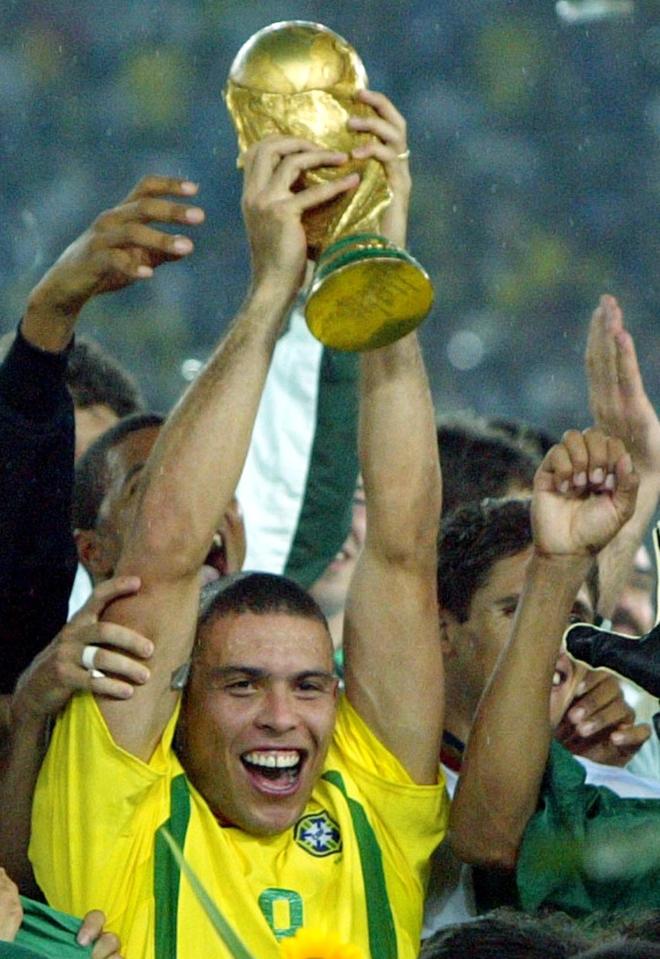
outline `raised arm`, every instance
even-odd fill
[[[600,595],[598,612],[607,619],[611,618],[620,595],[631,573],[635,554],[645,535],[657,508],[660,489],[660,420],[646,393],[632,336],[625,326],[622,310],[613,296],[603,295],[591,319],[586,355],[590,405],[596,426],[611,435],[617,436],[625,443],[639,477],[639,488],[635,512],[619,533],[599,556]]]
[[[436,783],[444,698],[436,594],[436,542],[441,506],[441,485],[432,401],[417,338],[413,334],[388,347],[361,356],[359,451],[367,506],[367,532],[365,546],[350,585],[344,629],[346,691],[353,705],[383,743],[396,755],[417,783]],[[385,95],[366,89],[357,96],[374,108],[375,114],[367,118],[352,117],[348,124],[354,129],[375,134],[375,139],[353,151],[356,158],[374,157],[383,164],[392,193],[392,202],[383,215],[381,231],[396,243],[405,244],[411,182],[409,170],[405,120]]]
[[[262,141],[246,155],[243,209],[252,251],[252,283],[247,297],[229,332],[169,418],[160,435],[136,490],[134,519],[118,567],[119,572],[140,575],[143,586],[137,597],[114,604],[110,616],[151,638],[155,646],[150,683],[124,704],[100,703],[116,742],[146,760],[151,754],[174,707],[177,694],[171,688],[171,673],[189,657],[195,628],[199,588],[199,570],[211,544],[211,540],[240,475],[265,378],[280,327],[302,282],[306,261],[306,238],[300,221],[303,211],[358,185],[356,175],[294,193],[294,186],[305,168],[346,162],[346,155],[317,150],[308,141],[277,137]]]
[[[436,593],[436,542],[441,505],[441,485],[432,401],[416,336],[411,334],[391,346],[362,355],[359,445],[367,508],[367,533],[365,546],[350,588],[345,622],[346,690],[351,702],[382,742],[397,756],[417,783],[436,783],[443,714],[443,680]]]
[[[572,430],[548,453],[536,474],[532,504],[534,551],[527,570],[526,581],[514,621],[511,638],[484,693],[473,724],[451,813],[450,834],[456,853],[467,862],[513,868],[524,829],[536,805],[551,738],[549,703],[556,660],[575,596],[597,554],[613,537],[633,513],[638,480],[622,442],[593,429],[582,434]]]
[[[122,288],[153,275],[154,269],[166,261],[180,259],[193,249],[190,239],[153,228],[152,221],[190,226],[204,219],[203,211],[189,202],[197,191],[196,185],[175,178],[146,177],[116,206],[104,212],[64,251],[30,293],[20,331],[0,371],[0,502],[2,506],[3,547],[0,562],[0,635],[4,648],[0,692],[10,693],[18,676],[64,624],[77,559],[71,528],[71,497],[73,481],[74,423],[72,403],[65,385],[66,352],[83,306],[94,296]],[[172,202],[169,196],[189,199],[185,203]]]

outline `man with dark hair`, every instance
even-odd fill
[[[587,947],[590,941],[584,930],[565,916],[532,917],[510,909],[498,909],[474,921],[455,924],[440,930],[424,942],[419,959],[498,959],[570,959]]]
[[[79,558],[95,585],[112,576],[120,555],[126,531],[126,510],[138,480],[158,436],[165,417],[157,413],[137,413],[118,422],[95,441],[76,465],[72,517]],[[245,538],[242,518],[235,498],[233,497],[210,544],[207,556],[201,570],[202,584],[241,569],[245,554]]]
[[[73,699],[58,722],[36,791],[31,851],[37,876],[50,900],[76,912],[99,894],[130,955],[197,954],[227,956],[189,884],[180,880],[163,825],[232,927],[254,955],[269,955],[302,925],[321,927],[383,959],[417,956],[426,860],[442,835],[448,809],[437,766],[441,721],[437,695],[443,684],[435,593],[435,553],[440,500],[440,480],[431,397],[415,336],[362,356],[360,454],[369,518],[367,540],[353,580],[346,618],[346,695],[338,699],[328,629],[316,616],[249,612],[212,616],[200,630],[186,696],[180,701],[181,667],[191,656],[199,599],[199,568],[238,479],[275,341],[304,275],[307,251],[302,213],[358,186],[358,174],[298,189],[304,170],[347,163],[348,155],[319,150],[305,140],[273,136],[246,153],[243,207],[252,249],[253,280],[245,302],[228,335],[163,427],[146,465],[126,499],[126,530],[117,573],[139,575],[143,586],[137,596],[112,604],[112,619],[145,633],[154,643],[150,681],[121,705],[84,695]],[[370,132],[391,130],[376,154],[386,168],[407,172],[405,125],[362,120]],[[178,755],[170,748],[178,720]],[[249,577],[235,588],[251,588]]]
[[[111,466],[108,462],[108,453],[133,433],[148,428],[158,429],[163,424],[165,417],[158,413],[137,413],[126,417],[105,431],[88,449],[78,462],[75,471],[72,511],[73,529],[94,529],[98,521],[100,508],[111,480]]]
[[[530,491],[538,461],[535,457],[501,432],[489,427],[486,421],[472,416],[449,416],[438,419],[437,437],[443,466],[443,515],[468,502],[478,502],[487,497],[498,497],[526,495]]]
[[[578,916],[593,912],[657,907],[660,902],[660,863],[653,847],[660,811],[659,799],[616,795],[612,789],[587,783],[584,769],[551,738],[548,709],[562,636],[577,593],[596,556],[616,535],[633,514],[639,480],[622,442],[597,430],[568,431],[561,442],[550,450],[536,474],[532,508],[533,541],[526,564],[524,586],[515,610],[511,634],[482,695],[470,733],[452,809],[452,846],[463,861],[514,871],[520,906],[531,911],[550,905]],[[606,843],[606,869],[596,858]]]
[[[529,500],[488,500],[466,506],[445,518],[441,528],[438,569],[438,599],[447,678],[447,708],[445,729],[462,742],[466,740],[479,699],[501,652],[508,640],[511,624],[522,593],[527,566],[532,554],[533,536]],[[599,683],[589,691],[592,709],[587,719],[577,723],[575,735],[581,736],[580,753],[605,763],[623,765],[649,735],[647,725],[633,726],[634,714],[616,694],[616,684]],[[584,668],[577,669],[563,653],[559,658],[553,681],[552,713],[555,727],[584,677]],[[592,622],[598,596],[597,564],[594,560],[576,597],[570,616],[572,622]],[[588,703],[581,701],[579,708],[584,709]],[[570,746],[570,737],[561,736]]]
[[[511,624],[522,593],[533,542],[529,500],[487,500],[462,507],[443,519],[440,536],[437,583],[441,638],[445,663],[445,724],[441,756],[450,792],[454,789],[477,706],[510,634]],[[585,671],[562,652],[557,659],[550,699],[550,716],[557,735],[565,744],[592,759],[577,757],[588,773],[588,781],[602,783],[620,791],[637,789],[637,795],[660,795],[659,789],[605,763],[625,763],[650,734],[646,725],[633,726],[634,715],[618,693],[618,684],[610,677],[600,674],[600,681],[586,687]],[[426,932],[484,910],[486,904],[475,895],[471,872],[460,868],[446,842],[434,858],[427,905]],[[593,562],[570,612],[571,621],[592,621],[597,597],[597,565]]]

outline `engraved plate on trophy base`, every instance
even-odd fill
[[[381,347],[393,342],[416,328],[429,313],[433,300],[433,287],[427,274],[409,253],[376,234],[360,234],[343,238],[326,249],[320,257],[305,306],[306,320],[312,334],[326,346],[343,351],[362,351]]]

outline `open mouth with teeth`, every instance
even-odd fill
[[[221,532],[217,531],[214,535],[211,547],[204,561],[202,568],[202,575],[203,585],[214,581],[225,575],[229,572],[224,538]]]
[[[286,749],[270,750],[252,750],[241,755],[241,761],[253,786],[261,792],[271,795],[290,795],[297,790],[301,772],[307,755],[304,750]]]

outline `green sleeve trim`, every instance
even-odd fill
[[[330,770],[323,774],[322,779],[334,785],[344,797],[347,803],[359,849],[366,901],[370,949],[370,955],[379,959],[397,959],[397,943],[395,926],[386,886],[381,850],[372,827],[362,806],[359,802],[348,795],[343,778],[338,771]]]
[[[190,815],[190,798],[184,773],[172,779],[170,818],[155,834],[154,883],[155,913],[155,959],[177,959],[177,937],[180,870],[160,829],[165,829],[171,835],[179,849],[183,849]]]
[[[283,573],[305,588],[311,586],[320,576],[341,548],[349,533],[352,519],[352,504],[358,473],[357,440],[358,402],[357,394],[358,356],[324,348],[320,366],[316,421],[304,497],[297,526]]]

